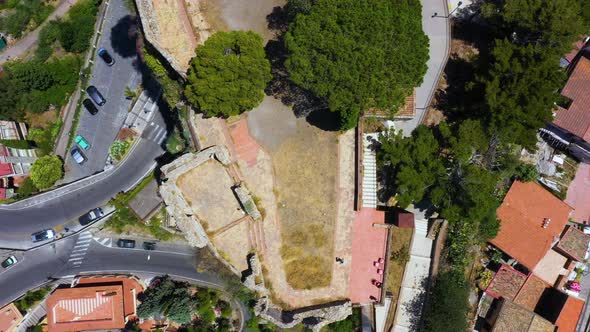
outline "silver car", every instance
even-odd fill
[[[86,159],[77,146],[73,146],[71,150],[71,155],[74,159],[77,164],[81,164],[85,162],[86,160]]]

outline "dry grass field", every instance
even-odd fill
[[[282,241],[281,252],[288,283],[296,289],[306,289],[330,285],[333,262],[333,238],[336,213],[336,187],[338,158],[337,153],[338,146],[337,133],[324,131],[298,120],[297,129],[292,137],[286,140],[272,153],[276,179],[277,206],[282,229]]]

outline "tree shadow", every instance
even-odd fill
[[[420,287],[422,290],[419,294],[415,295],[412,300],[404,304],[403,310],[408,314],[408,318],[410,325],[409,330],[414,331],[421,331],[422,319],[424,313],[427,294],[429,283],[428,278],[424,278],[424,279],[420,281]]]
[[[289,56],[289,52],[285,46],[284,41],[284,36],[289,27],[289,16],[285,8],[276,6],[273,10],[267,17],[267,21],[269,29],[274,31],[276,39],[268,41],[265,47],[266,53],[271,65],[271,70],[272,78],[265,89],[266,95],[275,97],[281,101],[285,105],[292,107],[295,116],[299,118],[304,117],[308,123],[323,130],[330,131],[334,131],[339,129],[340,119],[338,113],[328,111],[328,104],[325,98],[317,96],[312,92],[297,85],[290,80],[289,72],[285,66],[285,62]]]
[[[139,27],[136,16],[127,15],[119,20],[116,25],[113,26],[111,30],[111,46],[116,54],[124,58],[128,58],[137,55],[137,43],[139,31]]]

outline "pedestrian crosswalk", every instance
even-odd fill
[[[157,144],[162,144],[162,142],[166,139],[167,133],[166,128],[163,127],[153,122],[151,122],[145,129],[142,134],[142,138],[155,142]]]
[[[112,247],[112,238],[104,238],[94,237],[94,240],[100,244],[107,247]]]
[[[76,242],[72,250],[68,260],[68,264],[73,264],[71,265],[77,266],[81,265],[85,257],[87,251],[90,245],[93,238],[91,233],[88,231],[84,231],[79,234],[77,238]]]

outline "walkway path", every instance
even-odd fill
[[[433,240],[426,238],[428,227],[428,220],[416,218],[415,223],[415,229],[410,250],[410,259],[406,265],[402,281],[400,294],[396,311],[393,332],[408,331],[417,331],[422,311],[423,303],[429,275]]]
[[[44,26],[50,21],[64,16],[77,1],[78,0],[62,0],[54,11],[49,16],[44,23],[34,30],[28,33],[24,38],[20,39],[17,43],[12,45],[1,53],[0,54],[0,65],[9,60],[17,58],[21,58],[35,46],[37,45],[39,33]]]
[[[421,85],[416,88],[416,114],[413,119],[404,121],[395,121],[396,129],[402,129],[405,136],[409,136],[414,129],[421,123],[434,94],[441,74],[447,62],[450,46],[450,34],[449,19],[445,17],[449,12],[448,0],[421,0],[422,6],[422,24],[424,32],[428,37],[430,41],[429,48],[429,59],[427,63],[428,68]],[[439,14],[433,18],[434,13]]]

